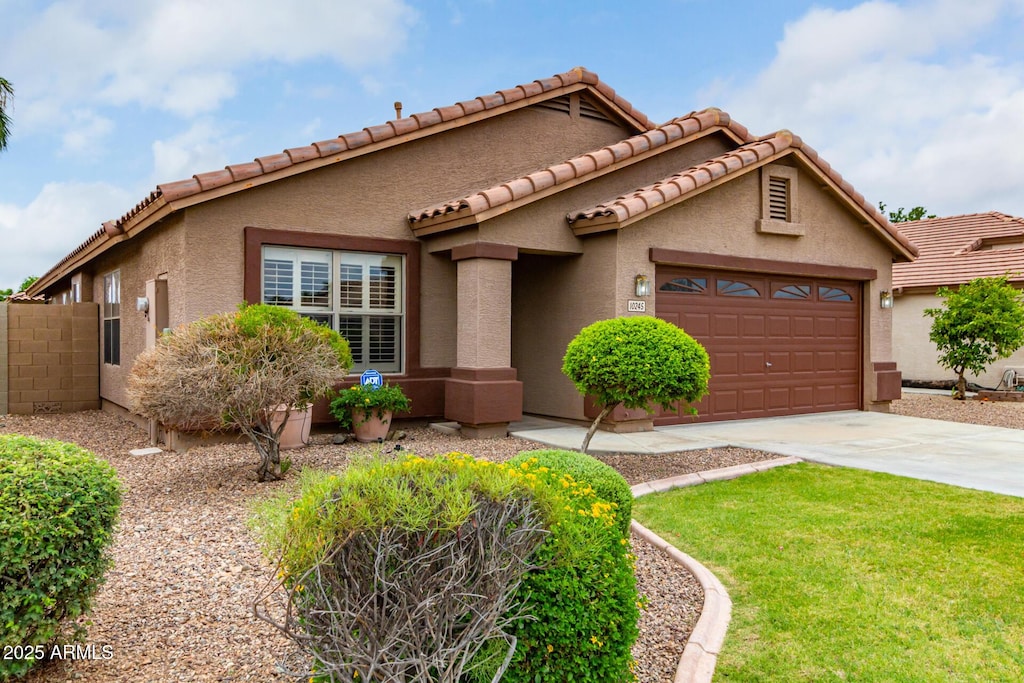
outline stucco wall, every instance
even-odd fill
[[[943,300],[932,293],[906,293],[896,297],[893,310],[894,324],[894,357],[903,373],[904,380],[932,382],[937,381],[953,382],[957,377],[953,371],[943,368],[938,363],[938,352],[929,335],[933,319],[924,315],[924,309],[941,307]],[[1024,348],[1005,359],[996,360],[982,375],[966,374],[968,381],[987,388],[996,388],[1005,369],[1013,367],[1024,371]]]
[[[582,328],[595,321],[614,317],[614,295],[616,264],[615,234],[589,238],[585,255],[561,257],[525,254],[513,266],[513,297],[512,362],[523,385],[524,412],[576,419],[583,419],[583,399],[574,386],[561,372],[561,362],[568,344]]]
[[[100,339],[98,361],[100,365],[100,392],[102,398],[121,406],[128,406],[125,385],[135,357],[145,348],[146,319],[142,313],[136,310],[136,298],[146,296],[146,281],[163,277],[168,280],[169,328],[194,319],[188,316],[193,309],[192,297],[184,295],[190,288],[185,236],[180,228],[184,221],[183,216],[176,216],[162,225],[148,231],[94,262],[91,272],[92,276],[91,300],[97,303],[102,317],[104,294],[104,275],[119,269],[121,280],[121,357],[119,366],[103,363],[103,339]],[[213,267],[221,261],[217,250],[205,252],[202,257]]]
[[[101,366],[101,390],[104,400],[127,406],[124,384],[135,356],[144,348],[145,322],[135,310],[135,297],[144,295],[145,281],[165,272],[169,285],[171,327],[213,313],[231,310],[243,299],[243,229],[248,226],[274,229],[404,239],[414,239],[406,219],[407,213],[464,194],[622,139],[629,133],[617,125],[538,109],[526,109],[483,121],[211,201],[184,210],[164,225],[154,227],[108,252],[91,267],[93,301],[102,302],[103,275],[116,268],[122,271],[122,328],[121,366]],[[455,364],[456,296],[455,265],[445,256],[428,256],[424,247],[421,278],[421,339],[408,342],[419,343],[423,367],[447,367]]]

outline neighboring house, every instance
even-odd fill
[[[565,347],[584,325],[628,313],[655,315],[679,324],[709,348],[712,360],[711,395],[699,404],[700,419],[717,420],[848,409],[883,410],[899,395],[899,375],[892,361],[890,312],[879,307],[880,292],[890,289],[891,263],[913,259],[916,249],[802,140],[785,130],[759,138],[718,110],[708,108],[657,126],[588,70],[577,70],[161,186],[119,220],[109,222],[34,283],[29,293],[99,302],[102,319],[101,393],[105,404],[127,405],[125,383],[134,357],[167,328],[234,307],[241,301],[281,304],[332,326],[349,339],[356,361],[354,374],[372,366],[408,390],[417,415],[460,421],[467,435],[500,434],[524,412],[569,419],[585,418],[584,400],[560,370]],[[688,413],[669,411],[656,416],[661,424],[692,421]],[[138,297],[147,298],[148,312],[136,310]],[[617,420],[637,417],[620,410]]]
[[[907,383],[945,383],[951,386],[955,379],[955,373],[938,365],[938,351],[929,338],[932,318],[924,315],[924,309],[941,307],[943,300],[935,295],[938,286],[955,287],[977,278],[1008,275],[1011,283],[1024,288],[1024,219],[993,211],[985,213],[930,219],[901,224],[900,229],[920,250],[920,257],[912,263],[896,263],[893,267],[893,285],[896,296],[893,314],[894,326],[894,354]],[[985,388],[996,388],[1006,368],[1018,368],[1024,376],[1024,351],[1019,351],[1009,358],[997,361],[982,376],[967,375],[967,380]]]

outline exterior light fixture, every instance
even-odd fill
[[[649,279],[645,275],[639,274],[636,275],[634,280],[635,286],[635,295],[638,297],[645,297],[650,295],[651,291],[651,284]]]
[[[882,290],[880,293],[880,307],[883,309],[892,309],[894,305],[894,298],[892,293],[888,290]]]

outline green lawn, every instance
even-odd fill
[[[733,617],[715,675],[715,681],[867,681],[885,683],[908,681],[1024,681],[1024,500],[859,470],[800,464],[736,479],[648,496],[635,501],[634,517],[680,549],[697,558],[723,581],[733,602]]]

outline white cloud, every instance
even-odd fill
[[[71,114],[71,121],[62,137],[63,142],[60,154],[69,156],[88,155],[94,155],[101,152],[104,141],[114,129],[113,121],[90,110],[74,110]]]
[[[103,222],[120,216],[136,197],[124,189],[105,183],[75,183],[48,183],[32,202],[23,207],[0,202],[0,245],[0,289],[15,288],[29,275],[40,276],[101,227]]]
[[[966,4],[956,0],[935,0],[902,4],[872,0],[846,10],[814,9],[787,26],[772,63],[747,84],[717,82],[708,88],[734,117],[760,135],[782,127],[797,133],[873,202],[885,201],[890,207],[924,205],[940,215],[998,210],[1024,215],[1024,195],[1013,191],[1014,180],[1024,176],[1024,158],[1006,142],[1024,137],[1024,70],[1019,63],[1006,63],[986,53],[982,34],[1000,24],[1021,23],[1021,0],[983,0]]]
[[[119,105],[133,103],[189,116],[212,111],[236,93],[239,72],[262,62],[294,63],[325,58],[353,71],[361,71],[392,58],[405,44],[405,36],[419,15],[402,0],[299,0],[287,3],[276,0],[140,0],[130,3],[95,0],[57,0],[0,43],[0,63],[5,64],[6,76],[17,82],[19,105],[43,116],[28,118],[26,128],[59,123],[62,106],[73,101]]]
[[[195,123],[186,131],[165,140],[156,140],[152,144],[154,170],[153,185],[187,178],[197,173],[219,169],[230,163],[228,152],[235,140],[227,135],[218,125],[206,119]]]

